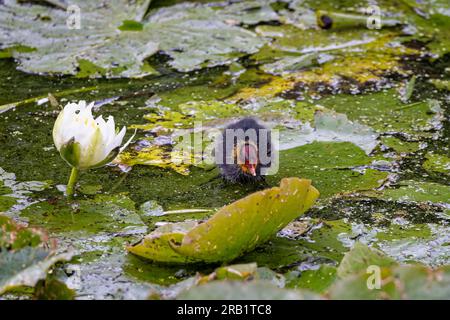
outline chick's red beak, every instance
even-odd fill
[[[238,159],[241,170],[245,173],[250,175],[255,176],[257,175],[256,170],[258,161],[257,148],[256,146],[248,143],[247,143],[243,145],[243,146],[239,151],[237,155],[238,155]]]
[[[253,176],[256,176],[256,166],[257,165],[248,163],[246,164],[241,165],[241,168],[243,172],[249,174]]]

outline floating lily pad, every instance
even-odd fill
[[[387,178],[387,173],[371,169],[360,171],[350,170],[354,167],[363,166],[371,164],[372,158],[366,155],[364,151],[352,143],[346,142],[314,142],[309,144],[280,152],[279,167],[277,174],[272,176],[267,176],[267,180],[271,182],[276,181],[282,177],[291,176],[295,176],[312,179],[321,191],[321,197],[328,197],[335,193],[362,190],[368,190],[378,187]]]
[[[54,277],[50,277],[47,279],[39,282],[35,289],[34,298],[38,300],[73,300],[76,294],[74,290],[68,288],[64,282],[58,280]]]
[[[280,187],[276,187],[252,194],[221,209],[207,221],[186,232],[185,224],[182,232],[170,230],[166,234],[159,231],[155,234],[150,234],[140,243],[127,249],[131,252],[148,259],[163,262],[209,262],[230,261],[253,249],[273,236],[292,220],[307,210],[314,202],[318,196],[318,191],[311,185],[311,180],[303,180],[296,178],[286,178],[281,181]]]
[[[336,95],[325,98],[319,101],[319,104],[336,111],[347,115],[349,119],[369,126],[380,132],[398,132],[420,137],[426,136],[430,136],[429,132],[435,128],[432,123],[435,116],[438,116],[438,111],[432,101],[423,101],[410,103],[406,105],[399,100],[394,90],[390,90],[357,96],[343,95]]]
[[[434,153],[429,153],[425,155],[426,160],[423,164],[423,168],[427,171],[431,173],[438,174],[450,175],[450,158],[444,155],[442,155]]]
[[[69,16],[65,9],[33,4],[22,4],[13,0],[4,2],[0,17],[1,40],[3,48],[16,45],[23,45],[36,49],[30,52],[13,51],[13,56],[20,61],[20,68],[25,71],[39,73],[52,73],[75,74],[77,66],[82,59],[108,71],[116,69],[117,74],[141,75],[142,60],[158,50],[158,44],[142,37],[143,32],[120,32],[119,28],[124,20],[132,20],[141,21],[150,1],[141,0],[134,3],[124,0],[118,1],[104,7],[97,3],[80,1],[72,1],[70,5],[75,5],[80,9],[81,28],[69,27],[67,20]],[[76,10],[72,16],[76,20]]]
[[[56,203],[40,202],[32,205],[21,212],[21,217],[27,218],[30,224],[44,227],[54,234],[62,234],[74,232],[79,232],[82,234],[95,234],[99,232],[117,232],[126,230],[128,228],[142,228],[144,224],[134,209],[134,203],[127,197],[123,195],[114,196],[104,195],[98,195],[92,200],[82,200],[72,203],[62,200]]]
[[[179,299],[196,300],[227,300],[231,299],[236,300],[304,300],[319,299],[321,298],[317,295],[307,291],[303,292],[298,290],[286,289],[279,288],[269,282],[261,281],[244,283],[237,281],[216,281],[198,286],[181,293],[177,298]]]
[[[257,22],[277,19],[276,13],[269,7],[261,2],[252,1],[254,5],[264,8],[247,14],[241,11],[245,4],[230,5],[224,10],[200,4],[181,4],[151,11],[148,17],[143,18],[151,1],[143,0],[135,2],[124,0],[114,2],[107,6],[81,1],[72,1],[70,5],[75,5],[81,10],[81,28],[67,26],[67,14],[65,10],[39,5],[22,4],[12,0],[6,0],[3,5],[3,9],[0,13],[1,48],[24,46],[36,49],[32,51],[12,50],[12,56],[19,60],[21,69],[29,72],[75,74],[78,65],[86,75],[90,74],[81,64],[81,60],[97,67],[91,69],[97,72],[89,75],[101,75],[129,77],[147,75],[148,70],[142,61],[161,49],[174,59],[169,64],[181,71],[188,71],[206,66],[220,65],[231,62],[245,53],[253,53],[264,44],[265,40],[256,36],[253,32],[227,22],[232,15],[237,22]],[[131,24],[140,28],[129,28]]]
[[[395,261],[388,257],[382,252],[376,249],[371,249],[365,245],[357,241],[350,252],[346,253],[339,266],[337,270],[337,275],[342,278],[352,274],[356,274],[362,271],[366,271],[367,267],[374,265],[381,267],[386,267],[398,264]]]
[[[27,246],[34,247],[38,245],[45,240],[47,236],[43,231],[35,229],[28,228],[24,225],[20,225],[16,223],[8,217],[0,215],[0,251],[7,250],[17,250]]]
[[[43,262],[52,252],[42,249],[48,239],[47,234],[41,230],[30,228],[23,224],[18,224],[8,217],[0,214],[0,295],[14,288],[25,286],[34,287],[38,281],[46,278],[46,271],[54,263]]]
[[[286,275],[286,288],[307,289],[318,293],[322,293],[335,281],[336,277],[336,267],[328,265],[322,265],[318,270],[293,271]]]
[[[280,95],[291,98],[293,97],[304,98],[310,94],[315,97],[319,97],[325,93],[358,93],[363,92],[368,88],[376,88],[390,82],[389,78],[392,74],[405,76],[409,73],[400,62],[403,55],[419,55],[420,51],[401,45],[395,39],[397,33],[389,31],[378,30],[374,32],[366,29],[333,32],[321,30],[301,30],[292,26],[261,26],[255,30],[262,35],[277,39],[271,44],[271,48],[263,47],[259,53],[253,56],[254,60],[262,59],[261,63],[266,63],[261,69],[274,74],[281,74],[261,86],[241,89],[237,94],[230,98],[236,101],[241,100],[248,100],[258,96],[271,97]]]
[[[335,282],[328,292],[330,299],[448,299],[450,296],[449,286],[450,282],[450,270],[448,266],[433,269],[420,265],[399,265],[393,262],[387,257],[375,252],[370,252],[371,249],[360,246],[348,253],[347,258],[352,261],[353,254],[359,262],[356,269],[352,268],[353,273],[344,273],[344,278]],[[373,278],[379,276],[379,288],[372,287],[376,282]],[[366,269],[371,265],[380,269]],[[361,270],[358,274],[357,269]]]
[[[383,144],[392,149],[398,153],[409,153],[417,151],[420,147],[418,142],[416,142],[404,141],[394,137],[388,136],[384,137],[380,137]]]
[[[46,278],[48,269],[49,269],[56,263],[60,261],[69,261],[73,255],[69,253],[64,254],[54,255],[45,250],[37,248],[26,247],[18,251],[12,252],[0,252],[0,295],[13,288],[23,286],[34,287],[38,281]]]
[[[377,145],[378,134],[373,130],[370,127],[349,121],[346,115],[332,112],[316,111],[314,117],[314,129],[309,126],[305,126],[298,130],[287,130],[281,132],[280,150],[288,149],[316,141],[329,141],[338,142],[347,141],[353,143],[362,149],[369,155]]]
[[[308,235],[299,241],[299,245],[313,252],[314,257],[322,259],[326,259],[339,263],[348,250],[338,238],[340,234],[346,233],[351,231],[351,226],[347,223],[341,220],[327,220],[329,221],[317,222]]]
[[[396,200],[404,202],[424,202],[428,201],[436,203],[450,203],[450,186],[440,184],[431,182],[425,182],[409,180],[400,182],[397,188],[392,187],[384,190],[383,195],[384,198],[392,200]]]

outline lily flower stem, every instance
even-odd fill
[[[73,167],[71,173],[68,184],[67,185],[66,193],[69,198],[70,198],[73,196],[75,188],[75,185],[78,179],[79,175],[79,171],[77,168]]]

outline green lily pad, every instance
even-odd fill
[[[35,229],[27,228],[24,226],[16,223],[8,217],[0,214],[0,251],[5,250],[17,250],[28,246],[33,247],[38,246],[46,237],[45,233],[39,230]]]
[[[286,288],[303,289],[307,289],[318,293],[322,293],[335,281],[336,277],[336,267],[328,265],[321,265],[319,269],[316,270],[294,271],[291,272],[286,275]]]
[[[399,293],[398,297],[402,299],[443,299],[448,300],[450,297],[450,266],[445,266],[434,269],[428,268],[424,266],[417,266],[411,265],[407,266],[394,268],[393,272],[393,278],[399,279],[401,284],[403,284],[403,288],[398,288]]]
[[[450,186],[444,185],[438,183],[430,182],[425,182],[410,180],[400,182],[398,188],[394,188],[384,189],[382,197],[386,199],[407,202],[411,201],[414,202],[424,202],[429,201],[435,203],[450,203]]]
[[[287,178],[282,180],[280,186],[254,193],[221,209],[208,220],[186,232],[186,228],[180,232],[171,230],[167,233],[161,233],[151,234],[144,238],[142,242],[127,249],[132,253],[154,261],[180,263],[184,259],[184,263],[195,262],[213,262],[230,261],[253,249],[266,241],[294,219],[311,207],[319,195],[318,191],[312,186],[310,180],[294,178]]]
[[[450,158],[444,155],[442,155],[434,153],[429,153],[425,155],[426,160],[423,164],[423,168],[427,171],[431,173],[438,174],[450,175]]]
[[[416,151],[419,150],[419,143],[417,142],[404,141],[392,136],[384,136],[386,137],[381,137],[381,140],[384,145],[392,149],[398,153],[411,153]]]
[[[86,60],[108,71],[115,69],[117,74],[130,75],[141,75],[142,60],[158,50],[158,44],[142,37],[143,32],[120,32],[119,28],[124,20],[132,20],[141,21],[150,1],[146,0],[140,0],[134,3],[124,0],[114,2],[106,7],[94,2],[72,1],[70,5],[76,5],[80,10],[81,25],[79,29],[67,27],[68,15],[64,9],[39,5],[22,4],[17,1],[5,1],[0,16],[1,41],[3,48],[15,45],[27,46],[37,50],[29,52],[13,51],[13,56],[20,61],[19,68],[28,72],[41,73],[52,73],[75,74],[80,60]],[[22,32],[25,28],[29,32]]]
[[[350,252],[346,253],[339,266],[337,270],[337,275],[342,278],[352,274],[356,274],[362,271],[366,271],[369,266],[374,265],[381,267],[387,267],[398,264],[394,260],[386,256],[382,251],[375,249],[371,249],[365,245],[357,241]]]
[[[353,143],[362,149],[369,155],[378,144],[378,135],[374,130],[367,126],[355,122],[349,121],[346,115],[328,111],[317,110],[314,115],[314,129],[307,125],[298,130],[285,130],[280,132],[280,149],[284,150],[316,141],[321,141],[338,142],[347,141]]]
[[[144,19],[150,0],[129,1],[121,0],[106,6],[92,2],[72,1],[70,5],[76,5],[81,11],[81,28],[70,28],[66,25],[67,13],[63,9],[33,4],[23,4],[13,0],[8,0],[3,2],[3,9],[0,13],[1,49],[20,46],[32,47],[34,51],[12,50],[11,55],[19,61],[21,70],[37,73],[51,73],[76,74],[78,65],[86,75],[100,75],[128,77],[144,76],[150,73],[142,61],[161,49],[172,58],[170,65],[180,71],[188,71],[206,66],[211,66],[229,63],[246,53],[254,53],[266,42],[252,32],[236,25],[242,22],[257,22],[277,19],[276,13],[266,3],[254,1],[250,4],[239,4],[227,6],[225,10],[201,4],[181,4],[153,10]],[[82,68],[81,61],[87,61],[93,74]],[[261,8],[261,10],[242,10],[249,5]],[[230,23],[230,17],[234,18],[237,23]]]
[[[0,295],[14,288],[23,286],[34,287],[38,281],[46,278],[48,270],[56,263],[62,261],[68,261],[72,258],[72,254],[69,253],[54,255],[48,251],[38,248],[26,247],[18,251],[12,252],[0,252]]]
[[[54,277],[50,277],[47,279],[39,282],[35,289],[34,298],[38,300],[72,300],[75,298],[76,294],[74,290],[68,288],[65,283],[60,281]]]
[[[404,133],[419,137],[430,136],[429,131],[433,129],[432,121],[436,115],[440,112],[436,109],[433,101],[423,101],[411,103],[404,105],[398,98],[394,90],[391,89],[386,91],[355,96],[345,95],[335,95],[319,100],[319,104],[336,111],[347,115],[349,119],[369,126],[381,133],[386,132],[395,132]]]
[[[30,224],[43,227],[54,234],[62,234],[74,232],[79,232],[82,234],[95,234],[101,232],[118,232],[126,230],[128,228],[143,228],[144,224],[134,208],[134,202],[123,194],[121,195],[97,195],[93,200],[80,200],[76,202],[70,202],[63,200],[55,203],[41,202],[32,205],[24,209],[21,213],[21,217],[28,219]]]
[[[5,212],[17,203],[17,199],[13,197],[0,195],[0,212]]]
[[[297,290],[279,288],[267,281],[254,281],[246,283],[243,283],[239,281],[216,281],[191,288],[178,295],[177,299],[198,300],[227,300],[231,299],[236,300],[302,300],[319,299],[319,296],[310,292]]]
[[[450,266],[445,266],[434,269],[420,265],[400,265],[391,262],[389,258],[366,248],[360,247],[353,252],[351,250],[348,254],[348,259],[356,258],[357,264],[357,268],[350,267],[350,269],[343,267],[346,271],[355,271],[351,273],[344,272],[343,278],[335,282],[329,290],[327,295],[332,299],[443,299],[450,299]],[[379,266],[380,288],[374,288],[368,284],[373,285],[373,277],[378,275],[370,270],[370,273],[365,269],[370,265]],[[361,271],[357,272],[359,268]]]
[[[6,171],[0,167],[0,212],[6,212],[9,210],[20,201],[22,205],[30,201],[26,197],[34,191],[40,191],[44,190],[49,187],[50,181],[41,182],[43,181],[24,181],[22,182],[16,181],[16,175],[12,173]]]
[[[364,151],[352,143],[348,142],[314,142],[309,144],[280,152],[279,167],[277,174],[272,176],[267,176],[267,180],[272,183],[283,177],[290,176],[294,176],[312,179],[317,187],[321,190],[321,197],[325,198],[337,193],[361,190],[368,190],[380,186],[387,176],[387,173],[372,169],[368,169],[361,171],[350,170],[354,167],[368,165],[372,162],[372,158],[366,155]]]

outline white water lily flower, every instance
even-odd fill
[[[118,133],[116,130],[113,116],[109,116],[106,122],[101,115],[95,119],[92,114],[93,102],[87,105],[85,101],[80,101],[77,103],[70,103],[66,105],[59,115],[54,125],[53,132],[53,137],[55,145],[61,156],[70,166],[79,170],[84,170],[103,166],[114,160],[121,150],[125,148],[130,142],[133,137],[121,148],[121,146],[126,130],[125,126]]]

